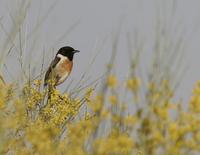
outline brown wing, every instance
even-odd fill
[[[60,60],[62,58],[56,57],[55,58],[51,63],[50,66],[47,71],[45,75],[44,84],[45,87],[47,84],[47,80],[48,80],[53,68],[55,68],[55,67]]]

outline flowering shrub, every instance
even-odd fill
[[[164,79],[159,82],[149,82],[145,99],[142,103],[140,96],[140,89],[145,86],[141,82],[139,77],[133,77],[127,80],[124,85],[126,93],[133,96],[133,100],[124,101],[120,99],[120,95],[117,90],[119,84],[116,75],[109,75],[105,83],[108,91],[97,94],[93,88],[86,90],[83,98],[73,98],[68,94],[62,94],[56,89],[52,90],[51,101],[47,100],[47,92],[40,89],[41,84],[40,80],[33,81],[33,84],[26,85],[21,93],[16,93],[12,85],[1,84],[0,95],[0,150],[1,154],[55,154],[84,155],[88,154],[105,155],[118,154],[116,155],[143,154],[177,154],[198,154],[200,150],[200,82],[195,87],[191,99],[186,108],[180,103],[174,103],[172,100],[174,93],[168,80]]]

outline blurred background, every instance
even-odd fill
[[[143,77],[145,82],[146,73],[150,70],[150,65],[152,61],[155,45],[156,33],[160,26],[165,26],[164,30],[160,31],[162,36],[167,36],[171,43],[183,42],[180,49],[179,59],[173,61],[180,61],[180,64],[172,63],[170,67],[180,69],[180,74],[174,71],[174,75],[179,74],[177,80],[181,82],[177,90],[177,99],[181,98],[186,102],[188,100],[195,82],[200,79],[199,59],[200,55],[199,51],[200,47],[199,41],[200,37],[199,29],[200,23],[199,11],[200,9],[200,1],[196,0],[125,0],[37,0],[32,1],[28,0],[0,0],[0,31],[1,37],[0,39],[1,59],[7,57],[5,65],[0,66],[6,81],[11,82],[20,77],[18,74],[20,70],[30,68],[32,76],[36,77],[40,73],[41,65],[46,69],[59,48],[63,46],[71,46],[81,51],[75,58],[75,62],[74,69],[70,77],[59,89],[64,90],[66,86],[71,80],[78,81],[85,71],[87,71],[87,77],[91,81],[104,75],[105,67],[112,55],[113,38],[118,37],[117,51],[115,63],[117,67],[113,70],[123,82],[128,76],[130,55],[129,55],[127,43],[127,37],[131,35],[133,48],[136,49],[138,41],[142,46],[140,59],[141,59],[138,74]],[[172,49],[165,49],[164,53],[172,53],[177,51],[169,51]],[[20,64],[21,59],[26,64]],[[20,33],[16,34],[16,28]],[[19,36],[23,42],[19,42]]]

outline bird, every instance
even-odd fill
[[[55,57],[52,61],[47,71],[46,72],[44,80],[44,87],[52,85],[55,89],[55,87],[61,84],[67,79],[71,72],[72,71],[73,63],[74,54],[80,52],[79,50],[75,50],[75,49],[69,46],[65,46],[61,48],[60,48],[57,53]],[[52,80],[53,86],[50,81],[50,80]]]

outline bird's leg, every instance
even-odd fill
[[[53,92],[56,88],[56,86],[55,85],[51,85],[48,89],[48,95],[47,104],[46,105],[50,103],[51,105],[51,100]]]

